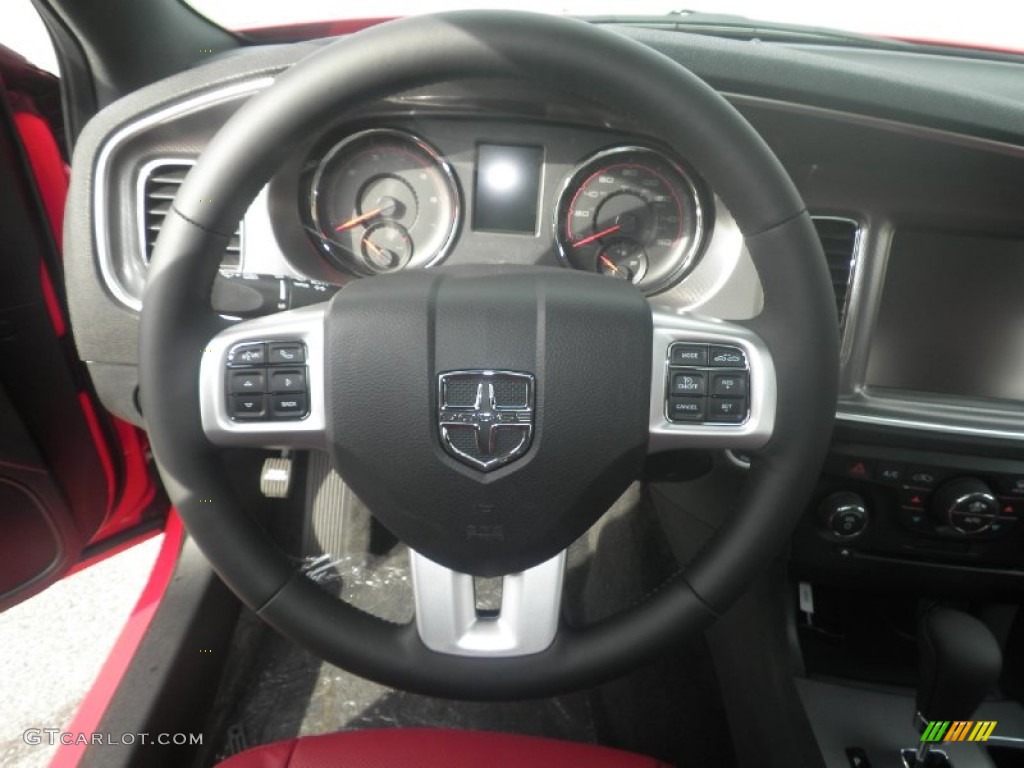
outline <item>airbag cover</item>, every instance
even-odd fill
[[[653,319],[647,301],[633,286],[622,281],[560,269],[503,266],[447,268],[360,279],[336,295],[327,314],[326,387],[329,439],[336,469],[384,525],[413,548],[440,563],[462,572],[488,577],[520,571],[552,556],[588,529],[638,475],[647,449]],[[458,371],[510,371],[533,376],[532,411],[533,429],[526,452],[503,465],[485,470],[469,465],[443,446],[439,409],[439,375]]]

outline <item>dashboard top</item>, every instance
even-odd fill
[[[440,260],[451,237],[468,238],[480,255],[500,251],[510,260],[531,258],[515,244],[544,240],[539,262],[630,272],[657,306],[735,319],[757,314],[761,289],[729,213],[684,158],[669,157],[644,129],[642,116],[615,114],[572,100],[552,87],[467,80],[396,95],[340,119],[300,148],[258,197],[243,222],[242,270],[343,283],[361,273],[397,266]],[[1021,211],[1024,170],[1024,92],[1019,65],[939,56],[739,42],[656,30],[622,28],[625,33],[681,62],[727,95],[782,159],[814,215],[854,221],[859,229],[845,310],[840,417],[873,427],[1001,440],[1024,436],[1024,417],[1017,401],[985,385],[975,391],[893,386],[893,379],[873,374],[871,341],[894,299],[885,279],[899,233],[923,232],[972,239],[973,245],[1024,239]],[[275,74],[324,43],[317,41],[235,53],[131,94],[102,112],[84,128],[75,151],[92,171],[73,178],[67,226],[74,242],[92,244],[67,259],[72,314],[89,320],[75,323],[78,345],[101,383],[105,366],[134,366],[136,317],[145,275],[145,221],[139,225],[147,162],[191,163],[218,127],[246,96],[270,83]],[[639,254],[625,234],[573,265],[573,245],[590,236],[571,233],[572,216],[602,215],[577,203],[600,191],[587,185],[609,169],[594,159],[630,147],[661,154],[661,159],[625,158],[643,170],[636,184],[657,184],[678,171],[657,193],[673,202],[639,228],[661,227],[661,245]],[[359,171],[351,138],[385,130],[418,143],[434,173],[423,188],[398,165],[389,172],[393,186],[343,203],[354,215],[321,224],[315,201],[335,194],[324,174],[341,152],[340,172]],[[522,169],[540,190],[532,216],[491,221],[475,181],[488,151],[518,149]],[[446,211],[443,222],[349,221],[383,206],[408,212],[433,196]],[[98,384],[113,411],[138,419],[129,391]],[[673,207],[693,230],[672,230]],[[986,321],[991,325],[1021,318],[994,311]],[[972,295],[985,300],[984,285]]]

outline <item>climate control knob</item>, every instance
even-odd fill
[[[860,535],[867,526],[870,516],[866,501],[859,495],[852,492],[843,491],[834,493],[824,499],[821,504],[818,512],[819,520],[825,529],[836,536],[845,539],[851,539]]]
[[[987,484],[976,478],[962,478],[948,482],[937,491],[934,498],[932,512],[939,523],[967,535],[984,533],[995,520],[1000,511],[999,502]]]

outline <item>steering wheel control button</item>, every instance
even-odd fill
[[[280,418],[291,419],[300,418],[306,415],[308,411],[308,402],[306,394],[276,394],[271,396],[271,407],[272,413],[275,418]]]
[[[668,411],[670,420],[678,422],[700,422],[704,420],[706,415],[706,398],[700,397],[671,396],[669,400]]]
[[[668,420],[677,423],[696,423],[712,425],[741,425],[750,417],[750,392],[749,369],[745,353],[740,347],[697,343],[679,342],[670,345],[668,353],[669,361],[666,411]],[[739,370],[721,370],[724,366]]]
[[[295,343],[270,343],[269,360],[271,365],[285,364],[292,365],[305,362],[305,351],[303,345]]]
[[[300,370],[272,370],[271,374],[270,391],[277,393],[306,393],[306,379],[304,371]]]
[[[748,394],[747,377],[745,373],[729,373],[727,374],[715,374],[712,379],[711,394],[716,396],[739,397],[744,397]]]
[[[233,419],[261,419],[265,414],[265,396],[261,394],[256,395],[233,395],[231,398],[231,415]]]
[[[262,393],[266,392],[265,383],[266,380],[264,370],[243,371],[234,371],[229,374],[229,393],[234,394],[249,394]]]
[[[708,357],[708,348],[706,345],[694,344],[673,344],[670,350],[670,364],[674,366],[684,365],[689,366],[702,367],[707,365]]]
[[[264,365],[266,362],[266,345],[262,343],[247,343],[235,345],[229,352],[227,363],[231,367]]]
[[[746,368],[746,359],[743,351],[738,348],[729,346],[721,346],[713,345],[710,348],[708,365],[712,367],[727,367],[734,368],[738,367],[742,368]]]
[[[685,372],[674,374],[672,378],[672,395],[703,395],[706,391],[706,381],[704,375],[698,373]]]
[[[229,416],[234,421],[260,421],[305,418],[309,413],[308,374],[306,366],[296,364],[306,361],[306,348],[302,342],[295,340],[242,342],[230,348],[227,360],[226,383]],[[290,368],[283,368],[284,363],[291,364]]]
[[[710,398],[708,420],[712,422],[741,423],[746,419],[748,411],[747,398]]]

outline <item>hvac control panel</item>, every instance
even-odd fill
[[[826,551],[841,557],[870,556],[962,563],[986,567],[1024,567],[1024,462],[1008,460],[852,445],[835,447],[827,460],[815,495],[796,536],[797,551],[812,546],[815,561]]]

